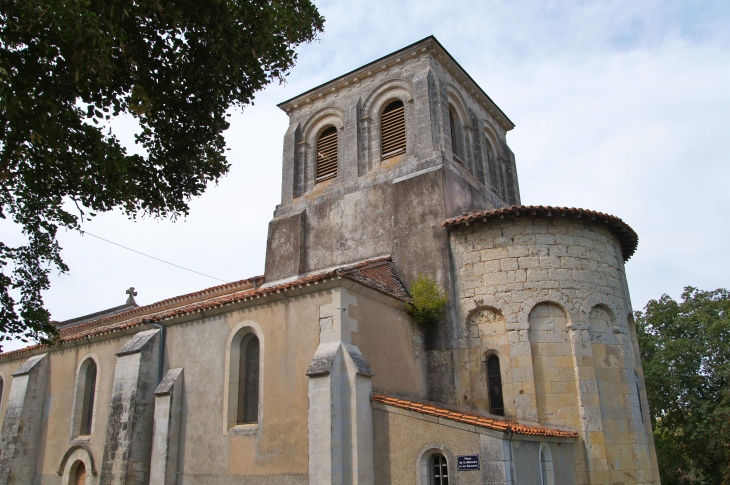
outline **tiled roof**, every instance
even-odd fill
[[[251,288],[263,282],[263,275],[211,287],[195,292],[178,296],[143,306],[139,306],[130,310],[60,329],[59,333],[63,336],[73,334],[92,328],[109,325],[116,322],[125,321],[135,316],[141,316],[159,312],[163,310],[180,306],[195,301],[207,300],[213,297],[238,291]]]
[[[636,251],[638,244],[638,235],[631,227],[619,218],[608,214],[584,209],[576,208],[545,206],[512,206],[504,208],[469,212],[445,221],[441,224],[446,228],[461,225],[468,225],[472,222],[500,219],[523,217],[556,218],[564,217],[574,219],[580,219],[605,225],[620,241],[623,259],[627,261]]]
[[[372,394],[371,400],[395,407],[471,425],[478,426],[499,431],[508,431],[519,434],[565,438],[578,438],[578,432],[547,427],[534,424],[527,425],[487,416],[465,413],[450,410],[431,403],[425,403],[390,397],[384,394]]]
[[[110,317],[132,310],[139,308],[140,307],[136,303],[132,302],[92,313],[90,314],[63,321],[52,321],[51,323],[55,324],[58,329],[60,330],[93,321],[99,320],[103,318]]]
[[[289,282],[235,292],[202,301],[165,309],[161,302],[126,312],[127,318],[119,322],[117,314],[110,323],[105,319],[87,323],[73,327],[76,331],[70,332],[61,331],[61,342],[71,342],[177,317],[196,313],[240,302],[278,294],[290,289],[317,284],[329,279],[346,278],[402,301],[407,301],[409,297],[407,291],[397,275],[390,257],[381,257],[309,275]],[[36,345],[0,354],[0,357],[12,356],[44,347],[44,345]],[[163,307],[163,311],[150,312],[158,307]],[[140,315],[139,311],[146,308],[147,312]]]
[[[360,265],[346,271],[346,276],[362,284],[376,289],[382,292],[404,301],[410,300],[410,296],[407,290],[395,272],[393,263],[388,260],[390,264],[383,264],[383,262],[378,260]]]

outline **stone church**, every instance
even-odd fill
[[[282,198],[269,225],[265,274],[143,306],[136,305],[132,288],[126,305],[57,324],[64,344],[50,347],[36,346],[0,354],[0,484],[77,485],[350,484],[477,485],[659,484],[658,472],[643,376],[624,265],[637,248],[638,236],[622,219],[599,212],[574,208],[521,205],[515,158],[505,139],[514,124],[434,37],[428,37],[279,104],[290,120],[283,142]],[[406,313],[410,283],[419,275],[432,276],[449,298],[440,324],[424,329]]]

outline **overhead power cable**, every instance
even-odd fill
[[[161,259],[136,250],[122,245],[112,241],[93,234],[87,231],[80,230],[82,235],[86,234],[101,240],[136,253],[161,262],[190,272],[226,283],[229,281],[218,278],[187,268],[181,266]]]

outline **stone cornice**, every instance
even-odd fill
[[[400,65],[413,58],[421,59],[425,57],[429,57],[442,66],[472,97],[487,112],[491,115],[504,131],[510,131],[515,125],[437,40],[434,36],[429,36],[417,42],[358,68],[279,104],[278,107],[290,115],[299,108],[305,107],[329,94],[338,92],[343,89],[347,89],[380,72],[389,70]]]

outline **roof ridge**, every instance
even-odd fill
[[[134,315],[145,315],[152,310],[176,303],[184,304],[186,300],[191,300],[197,297],[205,296],[205,293],[215,293],[222,290],[250,283],[255,283],[256,280],[263,278],[263,276],[257,276],[232,282],[177,296],[162,300],[146,305],[137,307],[129,310],[76,325],[72,325],[59,330],[59,333],[64,334],[74,333],[80,329],[92,327],[106,321],[110,323],[114,321],[124,321],[124,317],[131,317]],[[211,299],[217,297],[212,295]],[[221,296],[223,293],[216,296]],[[153,312],[148,314],[155,314]]]

